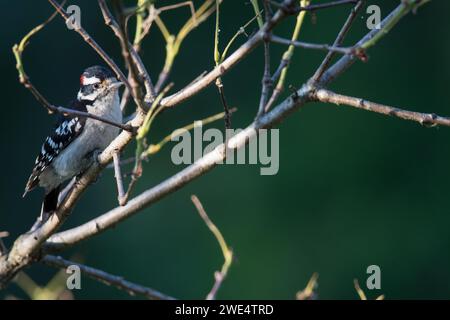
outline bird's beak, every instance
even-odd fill
[[[109,85],[110,89],[116,89],[123,85],[124,85],[124,83],[120,81],[116,81],[114,82],[113,82]]]

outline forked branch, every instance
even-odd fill
[[[18,271],[40,259],[63,266],[69,262],[46,256],[48,252],[64,249],[99,234],[150,205],[181,188],[198,177],[211,170],[226,157],[226,146],[222,144],[212,151],[178,173],[130,200],[126,205],[117,207],[79,226],[62,232],[55,233],[70,214],[75,205],[87,187],[112,160],[121,151],[135,138],[132,133],[124,130],[98,157],[98,161],[82,174],[61,203],[55,213],[37,229],[18,238],[9,252],[0,256],[0,287],[4,287]],[[381,22],[379,30],[375,29],[370,32],[351,49],[341,48],[337,40],[333,46],[309,45],[310,49],[320,49],[345,54],[340,60],[329,68],[322,67],[315,83],[306,83],[269,112],[263,114],[243,130],[230,139],[227,146],[231,149],[241,148],[258,135],[258,130],[275,126],[299,108],[312,101],[321,101],[335,103],[343,103],[356,107],[372,111],[391,115],[429,125],[439,124],[449,126],[450,119],[429,114],[423,114],[369,102],[356,98],[339,95],[323,88],[335,79],[357,60],[360,50],[368,49],[380,40],[406,14],[421,4],[419,0],[402,0],[399,6]],[[279,9],[271,16],[266,16],[266,21],[254,35],[206,75],[174,94],[161,100],[158,104],[158,108],[173,107],[191,98],[213,83],[246,57],[254,49],[270,37],[277,42],[292,46],[304,44],[295,40],[288,40],[270,35],[274,27],[289,15],[304,11],[313,11],[351,3],[355,4],[359,1],[336,1],[299,7],[296,0],[285,0],[280,4]],[[114,62],[98,45],[85,30],[78,26],[75,30],[100,55],[132,92],[129,82]],[[146,122],[147,115],[142,110],[138,110],[128,125],[141,128]],[[134,284],[102,274],[114,284],[125,288],[130,285],[135,288]],[[70,18],[56,0],[48,0],[66,21]],[[132,58],[134,54],[122,27],[120,33]],[[138,76],[142,79],[146,78],[143,70],[137,68]],[[99,270],[84,269],[86,273],[98,275]],[[139,60],[131,58],[132,64],[139,67]],[[137,105],[142,102],[134,93],[133,96]],[[142,287],[138,287],[138,292],[149,293]]]

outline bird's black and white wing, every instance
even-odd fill
[[[36,159],[32,172],[26,185],[24,195],[35,187],[39,182],[39,177],[40,175],[64,149],[79,136],[83,129],[86,119],[87,118],[75,116],[63,116],[61,115],[54,129],[53,133],[48,136],[42,146],[39,154]],[[79,101],[70,102],[70,108],[79,111],[86,111],[86,105]]]

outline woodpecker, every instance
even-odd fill
[[[45,191],[41,212],[41,220],[56,209],[60,191],[64,182],[79,175],[89,167],[96,159],[97,154],[108,146],[119,133],[120,129],[109,124],[89,118],[69,115],[60,117],[53,131],[45,140],[37,157],[31,174],[26,185],[24,196],[37,186],[43,187]],[[117,80],[113,73],[107,68],[100,66],[93,66],[86,69],[80,77],[80,88],[76,99],[69,103],[69,108],[89,113],[117,123],[122,123],[122,115],[119,98],[119,88],[123,83]]]

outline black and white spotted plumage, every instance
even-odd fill
[[[42,145],[41,150],[35,161],[35,164],[26,186],[24,195],[38,185],[40,175],[52,162],[75,138],[80,135],[84,127],[87,118],[82,118],[75,116],[60,116],[52,134],[47,137]],[[85,101],[74,100],[69,104],[69,108],[79,111],[87,112]]]
[[[101,121],[80,116],[61,116],[52,134],[45,139],[35,163],[30,177],[26,185],[24,195],[37,186],[44,188],[45,192],[41,216],[45,217],[56,209],[60,189],[64,183],[85,171],[95,160],[95,153],[107,147],[119,133],[120,129]],[[71,103],[68,107],[75,110],[89,113],[107,120],[118,123],[122,123],[122,113],[120,107],[119,88],[123,83],[117,80],[112,72],[106,68],[99,66],[93,66],[85,70],[80,78],[80,88],[77,95],[77,99]]]

